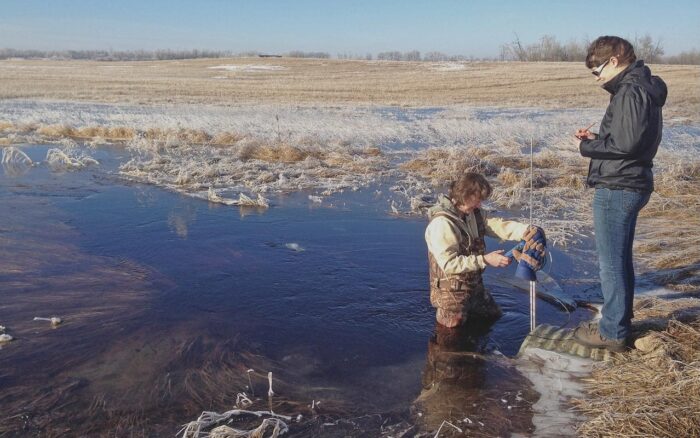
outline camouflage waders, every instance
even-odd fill
[[[446,327],[454,327],[465,323],[468,317],[474,318],[493,319],[502,316],[502,311],[489,292],[485,290],[482,279],[481,270],[448,276],[438,265],[433,255],[429,251],[430,297],[431,305],[437,309],[436,316],[437,322]],[[435,214],[433,218],[441,216],[451,221],[460,231],[459,256],[484,255],[485,251],[485,224],[480,212],[477,208],[474,212],[479,236],[473,237],[468,235],[465,226],[455,223],[455,218],[447,214],[441,213]]]

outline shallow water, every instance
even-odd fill
[[[417,418],[430,419],[424,369],[432,367],[444,347],[449,354],[470,351],[488,354],[483,357],[445,361],[462,376],[471,375],[468,383],[455,378],[475,417],[487,416],[479,401],[528,391],[527,381],[498,364],[494,350],[512,357],[529,330],[528,294],[498,282],[490,270],[484,280],[505,313],[492,327],[480,330],[472,342],[436,342],[434,312],[428,301],[424,219],[388,216],[385,203],[375,198],[375,188],[330,196],[321,207],[312,203],[305,193],[273,198],[271,209],[261,211],[216,205],[149,186],[124,182],[115,173],[126,152],[105,148],[90,151],[101,165],[75,172],[57,173],[42,165],[0,176],[0,235],[6,247],[0,254],[2,299],[0,321],[17,340],[0,349],[0,385],[8,389],[0,398],[0,433],[59,435],[63,429],[83,433],[138,430],[141,435],[172,434],[203,410],[231,410],[237,391],[254,392],[257,408],[266,409],[267,370],[276,376],[275,412],[320,419],[315,426],[302,422],[291,434],[328,436],[333,432],[318,425],[336,420],[338,436],[378,435],[383,423],[355,421],[344,430],[342,420],[376,414],[411,425]],[[570,324],[587,316],[583,310],[570,315],[540,300],[537,323]],[[552,275],[581,276],[592,262],[572,263],[568,254],[556,250]],[[522,403],[522,421],[487,431],[529,431],[527,403]],[[61,316],[66,322],[55,330],[31,320],[33,316]],[[22,147],[35,161],[45,158],[46,146]],[[409,408],[420,395],[424,416],[411,415]],[[508,247],[489,240],[489,249]],[[245,370],[252,368],[251,391]],[[513,275],[511,269],[496,274]]]

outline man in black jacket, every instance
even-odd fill
[[[575,135],[580,139],[579,148],[582,156],[591,158],[587,181],[588,185],[595,188],[593,208],[596,245],[599,259],[601,286],[604,299],[600,323],[584,323],[575,330],[574,337],[579,343],[594,347],[603,347],[615,351],[625,350],[631,322],[635,281],[633,265],[632,249],[638,213],[647,203],[654,188],[652,166],[662,135],[662,108],[668,95],[666,85],[659,77],[653,76],[642,60],[637,60],[632,45],[621,37],[603,36],[595,40],[588,49],[586,65],[611,97],[597,135],[586,129],[578,129]]]

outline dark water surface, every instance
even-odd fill
[[[515,355],[529,328],[527,293],[495,283],[492,270],[486,273],[485,282],[505,312],[502,318],[467,341],[440,343],[445,335],[435,334],[434,311],[428,302],[426,249],[423,237],[425,219],[388,216],[386,204],[373,198],[374,189],[337,195],[322,206],[313,205],[304,194],[273,198],[271,209],[261,211],[216,205],[154,187],[128,183],[118,178],[115,171],[124,151],[106,148],[91,152],[101,165],[76,172],[57,173],[40,164],[23,172],[4,172],[0,178],[1,294],[0,321],[17,340],[0,349],[0,436],[134,434],[138,436],[170,436],[204,410],[224,411],[233,408],[237,393],[245,391],[256,402],[251,409],[267,409],[267,371],[274,371],[274,412],[307,418],[291,426],[292,436],[380,436],[388,421],[415,428],[416,418],[428,418],[429,403],[414,404],[426,385],[424,369],[437,369],[435,351],[445,344],[450,352],[478,351],[487,355],[449,362],[459,376],[471,375],[468,385],[458,378],[473,418],[479,418],[479,393],[493,399],[527,391],[528,383],[488,357]],[[571,321],[570,315],[540,301],[537,322],[561,325]],[[526,420],[499,425],[499,433],[529,430],[528,406],[525,402],[519,412]],[[35,316],[60,316],[66,323],[55,329],[31,318]],[[578,270],[564,254],[557,252],[558,267],[568,274]],[[35,160],[44,159],[47,147],[22,148]],[[499,248],[498,242],[488,241],[489,249]],[[496,274],[512,275],[511,269]]]

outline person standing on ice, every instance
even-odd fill
[[[601,285],[604,301],[600,323],[583,323],[574,331],[574,338],[581,344],[592,347],[603,347],[613,351],[621,351],[626,348],[631,325],[635,281],[632,249],[638,213],[647,203],[654,188],[652,164],[662,137],[662,109],[667,97],[667,86],[658,76],[653,76],[643,60],[637,60],[632,45],[624,39],[613,36],[601,36],[589,46],[585,64],[611,97],[597,135],[586,129],[577,129],[576,134],[581,155],[591,159],[586,183],[594,189],[593,210],[596,246],[599,260]]]
[[[424,234],[428,249],[431,303],[436,309],[436,321],[447,328],[463,325],[469,319],[496,319],[502,315],[502,311],[489,292],[484,287],[481,274],[487,266],[498,268],[507,267],[511,261],[501,250],[485,253],[485,236],[512,241],[526,240],[525,245],[532,250],[516,253],[518,259],[527,261],[534,270],[539,269],[543,261],[546,244],[543,229],[518,222],[489,217],[481,208],[481,202],[487,200],[493,190],[484,176],[476,173],[467,173],[451,183],[448,195],[440,195],[435,205],[427,212],[430,221]],[[536,255],[531,258],[526,252]]]

